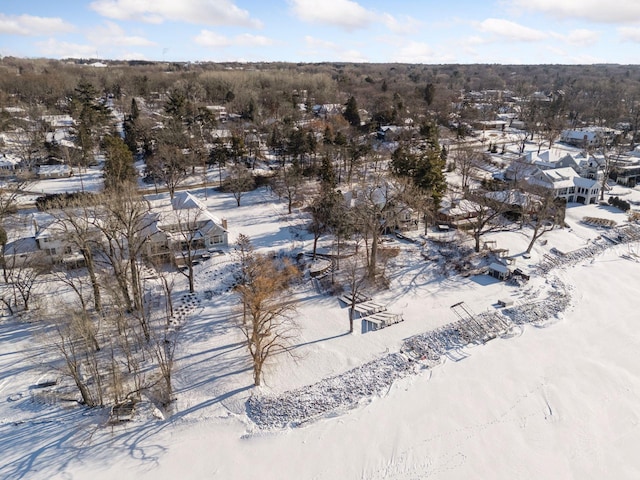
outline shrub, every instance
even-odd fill
[[[92,205],[95,201],[95,194],[87,192],[64,192],[66,193],[52,194],[46,194],[35,199],[36,208],[40,211],[46,211],[62,204],[63,203],[75,202],[80,203],[83,205]]]
[[[629,202],[622,200],[618,197],[614,197],[609,197],[608,202],[611,205],[625,212],[629,211],[631,206]]]

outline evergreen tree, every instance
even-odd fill
[[[126,144],[134,155],[138,150],[138,143],[140,142],[141,138],[139,122],[139,110],[135,98],[133,98],[131,102],[131,113],[125,117],[123,124],[124,138]]]
[[[347,101],[345,110],[343,114],[344,118],[349,122],[349,124],[355,127],[360,127],[361,122],[355,97],[351,96]]]
[[[84,80],[80,80],[75,90],[72,102],[72,114],[76,123],[76,144],[80,147],[82,155],[82,165],[87,166],[92,162],[94,150],[99,133],[100,128],[106,124],[108,116],[108,112],[107,108],[96,100],[98,96],[96,89],[92,84]]]
[[[432,103],[434,99],[435,91],[435,87],[432,83],[428,83],[425,88],[424,91],[424,98],[427,104],[427,106],[431,106]]]
[[[335,170],[331,161],[328,156],[324,156],[321,163],[320,170],[320,176],[321,186],[322,190],[332,190],[336,188],[337,184],[337,178]]]
[[[446,181],[444,175],[444,171],[446,163],[446,155],[442,154],[437,137],[437,129],[435,125],[427,124],[421,127],[420,131],[426,137],[420,145],[405,145],[398,147],[392,156],[390,167],[392,173],[398,177],[411,179],[415,186],[421,190],[430,194],[437,209],[446,190]]]
[[[132,154],[125,142],[118,135],[109,135],[104,138],[104,146],[106,158],[104,168],[104,180],[105,190],[117,191],[121,189],[126,185],[135,185],[137,180],[137,172],[135,168]]]

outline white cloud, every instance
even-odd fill
[[[275,43],[272,39],[264,36],[256,35],[246,33],[234,37],[234,43],[238,45],[247,46],[269,46]]]
[[[530,28],[508,20],[502,19],[490,18],[481,22],[477,25],[477,29],[481,32],[512,41],[531,42],[540,41],[545,39],[549,36],[541,31]]]
[[[397,50],[395,57],[396,61],[404,63],[412,63],[427,62],[433,58],[434,52],[432,48],[427,43],[413,41],[409,41]]]
[[[350,50],[346,50],[338,52],[337,57],[339,61],[357,63],[370,62],[370,58],[361,52],[357,50],[353,49],[348,49]]]
[[[358,3],[352,0],[288,0],[292,12],[300,21],[311,23],[335,26],[350,31],[367,28],[376,23],[381,23],[389,30],[398,35],[405,35],[417,32],[422,25],[420,21],[408,15],[402,15],[398,17],[388,13],[381,13],[367,9]]]
[[[64,33],[72,31],[75,27],[59,18],[47,17],[40,17],[28,15],[7,15],[0,13],[0,34],[22,35],[29,36],[45,36],[57,33]]]
[[[424,42],[412,41],[407,42],[402,42],[398,44],[394,54],[393,53],[392,61],[402,63],[453,63],[454,57],[440,48],[437,49]]]
[[[566,35],[559,35],[559,37],[567,43],[574,46],[589,46],[594,44],[598,41],[600,37],[600,33],[598,32],[586,29],[577,29],[570,32]]]
[[[475,45],[480,45],[488,42],[482,37],[478,36],[473,35],[475,36],[469,36],[462,42],[466,45],[474,46]]]
[[[207,30],[201,30],[200,34],[194,38],[194,42],[202,46],[216,48],[231,46],[231,42],[229,38],[223,35]]]
[[[346,49],[342,46],[333,42],[309,36],[305,36],[305,43],[309,48],[302,52],[306,58],[313,58],[317,61],[334,61],[357,62],[366,62],[370,61],[369,57],[358,50],[354,49]]]
[[[305,36],[305,40],[306,44],[313,48],[319,48],[324,49],[335,50],[339,49],[339,46],[333,42],[322,39],[315,38],[311,36]]]
[[[257,46],[255,47],[273,45],[275,42],[271,39],[267,37],[256,35],[246,34],[238,35],[234,37],[228,37],[209,30],[203,29],[194,39],[195,43],[208,48],[222,48],[236,45],[241,46]]]
[[[600,0],[506,0],[506,3],[518,10],[535,11],[541,12],[555,17],[564,18],[579,18],[601,23],[636,23],[640,17],[640,2],[637,0],[612,0],[608,1]]]
[[[381,17],[383,22],[389,30],[398,35],[405,35],[415,33],[419,30],[422,25],[422,22],[409,16],[405,15],[401,16],[399,19],[390,14],[386,13]]]
[[[337,26],[349,30],[353,30],[367,27],[375,20],[376,15],[359,4],[350,0],[290,0],[293,12],[300,20],[311,23],[327,24]]]
[[[640,27],[621,27],[617,29],[617,30],[622,40],[636,43],[640,43]]]
[[[233,25],[257,28],[261,26],[260,22],[251,18],[249,12],[238,7],[230,0],[97,0],[89,4],[91,8],[104,17],[120,20],[140,20],[150,23],[161,23],[165,21],[181,21],[195,24],[212,25]]]
[[[559,58],[561,63],[572,64],[584,64],[603,63],[608,60],[591,55],[588,53],[577,53],[573,51],[568,52],[562,49],[555,47],[551,46],[547,46],[546,49],[549,52],[554,56]]]
[[[58,39],[51,38],[46,41],[38,42],[35,44],[40,49],[40,53],[44,56],[58,58],[92,58],[98,56],[98,52],[95,46],[91,45],[85,45],[59,41]]]
[[[87,38],[94,44],[117,46],[155,46],[156,43],[140,36],[127,36],[123,28],[113,22],[105,21],[104,26],[96,27],[87,34]]]

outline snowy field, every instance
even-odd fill
[[[175,378],[177,397],[174,414],[162,420],[150,405],[139,405],[137,420],[120,426],[105,426],[108,410],[85,410],[70,402],[53,402],[39,385],[56,374],[46,370],[39,346],[29,335],[34,326],[0,319],[0,478],[15,479],[253,479],[441,479],[640,478],[640,379],[639,344],[635,299],[640,271],[638,242],[616,244],[605,238],[613,233],[582,223],[584,217],[608,218],[622,225],[627,216],[612,207],[569,205],[566,228],[546,234],[527,259],[522,256],[528,242],[526,232],[518,230],[486,236],[517,259],[515,265],[531,275],[531,280],[520,288],[482,275],[465,277],[449,275],[434,261],[425,261],[420,245],[394,239],[401,252],[389,266],[390,288],[373,294],[374,300],[403,315],[405,321],[376,332],[348,334],[348,311],[336,298],[319,293],[311,281],[297,286],[299,336],[292,357],[283,357],[266,371],[265,386],[254,389],[248,358],[233,322],[235,297],[230,291],[232,264],[230,256],[214,257],[198,266],[195,299],[176,294],[184,312]],[[216,215],[228,220],[231,242],[241,233],[248,235],[256,247],[294,254],[312,248],[301,213],[286,215],[286,207],[262,189],[247,195],[238,209],[231,195],[195,190]],[[458,343],[435,359],[418,356],[409,361],[408,340],[443,331],[459,320],[450,306],[460,302],[480,318],[505,314],[511,324],[489,342]],[[335,406],[263,424],[253,407],[300,403]],[[521,322],[516,314],[532,305],[549,314],[546,318]],[[640,191],[618,188],[615,194],[640,200]],[[497,308],[497,300],[513,299],[512,312]],[[570,255],[578,251],[589,251],[587,256]],[[538,268],[555,258],[552,267]]]

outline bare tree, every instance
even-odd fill
[[[357,247],[355,253],[348,257],[345,262],[344,272],[351,297],[351,301],[349,307],[349,333],[353,333],[354,329],[354,323],[356,315],[356,308],[355,310],[359,295],[367,282],[367,271],[366,264],[362,258],[361,251],[360,253]]]
[[[143,328],[146,339],[150,340],[150,334],[144,309],[143,295],[140,271],[140,260],[149,237],[149,229],[156,219],[149,212],[149,204],[132,188],[120,190],[117,195],[108,195],[103,197],[103,214],[95,223],[105,237],[103,253],[106,260],[109,265],[120,288],[121,295],[128,311],[135,312]]]
[[[94,332],[89,329],[89,324],[83,316],[78,316],[76,312],[66,312],[54,319],[52,325],[53,335],[48,335],[48,340],[58,352],[64,361],[63,372],[72,378],[80,394],[85,405],[92,407],[103,405],[104,397],[103,386],[97,351],[93,342]]]
[[[20,197],[28,190],[32,184],[31,176],[27,175],[17,175],[3,178],[1,183],[0,181],[0,225],[4,225],[4,223],[10,215],[16,213]]]
[[[19,310],[29,311],[34,292],[38,284],[38,280],[48,271],[50,264],[44,252],[38,251],[21,254],[21,245],[26,240],[18,240],[9,244],[3,245],[0,257],[4,283],[1,288],[0,300],[12,315]]]
[[[53,202],[50,212],[56,220],[53,227],[56,235],[63,244],[63,248],[78,252],[82,255],[92,288],[93,292],[94,307],[98,312],[102,307],[102,301],[98,274],[94,257],[94,253],[98,248],[101,242],[100,232],[95,226],[95,208],[86,205],[86,199],[80,200],[69,200],[61,197]]]
[[[455,169],[461,178],[461,187],[463,191],[467,191],[470,186],[470,182],[473,177],[473,173],[482,160],[482,152],[481,152],[469,145],[457,144],[453,150],[451,157],[454,163]]]
[[[363,180],[357,189],[357,198],[355,202],[353,216],[355,220],[355,229],[364,239],[367,256],[368,277],[372,282],[377,276],[378,248],[381,235],[388,230],[395,230],[397,223],[397,217],[401,210],[408,207],[399,201],[400,196],[395,184],[380,178],[371,183],[367,180]]]
[[[613,166],[613,161],[607,146],[603,139],[603,143],[601,148],[602,156],[603,161],[601,165],[602,169],[602,174],[600,188],[600,196],[599,200],[603,202],[604,198],[605,190],[607,189],[607,185]]]
[[[236,289],[241,301],[241,312],[239,316],[239,326],[246,340],[246,344],[252,359],[254,385],[259,386],[262,380],[264,367],[268,361],[278,354],[289,351],[290,343],[295,336],[295,325],[291,317],[295,310],[295,303],[286,297],[286,293],[292,280],[298,275],[298,270],[285,260],[281,262],[254,252],[247,237],[240,236],[238,243],[238,255],[242,272],[241,281]]]
[[[233,164],[228,170],[228,175],[222,184],[223,191],[231,192],[236,200],[238,208],[240,205],[242,196],[247,192],[253,190],[255,183],[253,176],[250,170],[243,165],[239,164]]]
[[[197,250],[203,250],[205,247],[204,239],[201,234],[199,227],[205,222],[203,209],[195,208],[180,208],[174,209],[175,219],[177,223],[177,239],[173,240],[172,247],[174,254],[177,259],[181,259],[182,267],[181,272],[188,279],[189,287],[189,292],[193,293],[195,291],[194,280],[194,261],[196,260]]]
[[[166,328],[156,332],[150,345],[151,351],[155,358],[162,382],[161,394],[160,399],[165,406],[173,401],[173,383],[172,379],[175,363],[175,351],[177,344],[177,333]]]
[[[292,212],[292,207],[295,201],[301,197],[304,179],[299,167],[295,164],[288,167],[283,167],[279,170],[277,175],[272,182],[272,189],[280,198],[284,198],[287,202],[288,212],[290,215]]]
[[[468,193],[465,199],[462,200],[458,208],[466,212],[469,219],[469,224],[473,238],[475,243],[474,247],[476,252],[480,252],[480,240],[483,235],[491,232],[500,231],[505,229],[505,224],[501,220],[504,213],[508,210],[509,206],[498,199],[493,197],[483,190],[473,190]]]
[[[27,109],[26,116],[22,121],[22,128],[19,129],[17,134],[16,151],[21,161],[23,168],[32,173],[38,162],[45,155],[45,143],[47,131],[49,127],[46,122],[42,119],[42,108],[36,105],[32,105]]]
[[[176,194],[174,193],[189,175],[187,154],[182,147],[175,145],[161,143],[151,157],[147,159],[146,172],[148,176],[152,177],[155,181],[160,180],[168,190],[171,198]]]
[[[555,199],[552,191],[545,189],[536,190],[538,194],[529,201],[523,213],[523,223],[532,228],[531,239],[526,249],[526,253],[530,253],[536,241],[548,232],[563,224],[565,211],[565,203],[563,199]]]

